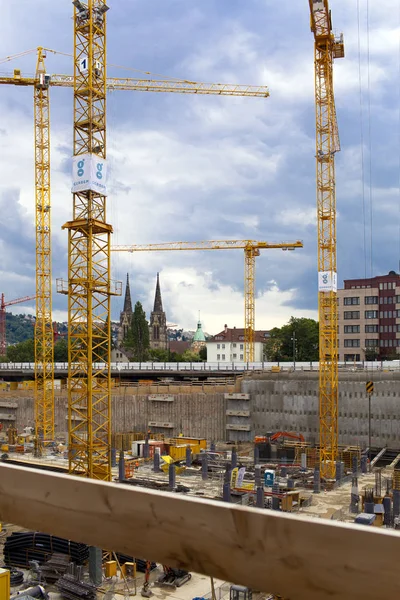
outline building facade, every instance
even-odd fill
[[[244,329],[234,327],[231,330],[226,324],[223,331],[222,331],[206,342],[207,352],[207,362],[244,362]],[[255,331],[254,358],[255,363],[264,361],[264,345],[269,337],[269,331]]]
[[[339,361],[345,361],[382,360],[394,358],[400,353],[400,275],[391,270],[387,275],[377,276],[373,278],[345,280],[343,289],[339,289],[337,293],[338,307],[338,347]]]
[[[159,277],[159,273],[157,273],[156,289],[155,294],[154,306],[150,316],[149,330],[150,348],[153,349],[157,349],[168,350],[168,339],[166,315],[163,309],[160,287]]]
[[[129,279],[129,274],[127,274],[126,288],[125,291],[124,305],[123,310],[120,314],[120,320],[118,329],[117,340],[117,345],[122,346],[125,338],[127,334],[132,321],[132,316],[133,314],[131,297]]]

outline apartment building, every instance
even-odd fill
[[[244,329],[236,328],[229,328],[226,324],[223,330],[206,342],[207,350],[207,362],[244,362]],[[254,356],[255,362],[262,362],[264,354],[263,350],[264,344],[269,337],[269,331],[255,331]]]
[[[378,276],[368,279],[353,279],[344,281],[344,288],[337,291],[338,305],[338,347],[339,361],[383,360],[393,358],[400,353],[400,275],[391,270],[387,275]]]

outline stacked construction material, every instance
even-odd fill
[[[96,600],[96,588],[93,584],[80,581],[80,579],[73,574],[67,573],[58,580],[57,587],[62,597],[68,600]]]
[[[4,561],[6,565],[24,568],[29,568],[29,562],[35,560],[42,564],[48,560],[54,553],[68,555],[70,561],[79,564],[83,564],[88,558],[89,551],[87,545],[78,543],[54,536],[38,532],[13,532],[7,539],[4,548]]]
[[[70,563],[70,557],[67,555],[58,553],[54,553],[51,557],[40,569],[41,574],[46,582],[47,583],[54,583],[58,581],[60,577],[64,575],[67,571]]]
[[[125,562],[135,562],[136,560],[136,567],[137,571],[145,573],[146,569],[146,565],[147,561],[142,559],[135,559],[130,556],[124,554],[118,553],[117,554],[117,558],[119,562],[122,566]],[[152,564],[151,562],[151,570],[155,569],[157,565],[153,562]]]

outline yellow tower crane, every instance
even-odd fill
[[[36,321],[42,325],[37,327],[35,340],[36,354],[36,386],[37,390],[35,403],[36,429],[46,439],[54,438],[54,374],[50,374],[50,353],[54,356],[54,348],[50,346],[50,341],[48,333],[52,323],[51,310],[51,277],[47,277],[51,268],[50,179],[50,152],[49,87],[74,87],[74,76],[55,74],[50,75],[46,73],[44,61],[47,52],[55,52],[54,50],[38,47],[37,72],[35,78],[23,76],[18,68],[14,70],[13,76],[0,76],[0,84],[10,84],[24,87],[32,85],[34,89],[35,143],[35,174],[37,198],[45,195],[44,202],[36,202],[37,240],[37,295],[40,300],[37,305],[37,314],[42,317]],[[270,92],[266,86],[259,86],[228,84],[217,84],[174,79],[155,80],[135,78],[106,78],[107,91],[119,91],[167,92],[188,94],[267,98]],[[59,292],[68,294],[68,288],[60,279],[57,283]],[[76,423],[82,418],[82,414],[71,411],[71,423]],[[82,12],[89,10],[89,5],[78,2]],[[78,470],[87,476],[87,470],[72,465],[74,472]],[[16,58],[30,53],[25,52],[8,59]]]
[[[46,74],[44,62],[44,52],[39,47],[34,88],[35,138],[35,218],[36,240],[36,314],[34,343],[35,347],[35,421],[36,437],[44,443],[54,440],[54,338],[52,322],[52,289],[51,256],[50,154],[49,115],[49,80]]]
[[[309,0],[311,20],[311,30],[314,34],[315,68],[316,143],[317,203],[318,233],[318,279],[319,313],[319,408],[320,430],[320,468],[321,478],[334,479],[338,445],[338,349],[337,326],[337,277],[336,254],[336,210],[335,153],[340,150],[333,85],[333,59],[344,57],[344,47],[343,34],[338,39],[332,32],[331,14],[327,0]]]
[[[111,251],[124,252],[171,251],[200,250],[220,250],[243,249],[245,258],[244,293],[245,334],[244,337],[245,362],[254,362],[255,301],[255,258],[260,255],[260,249],[272,249],[293,250],[304,247],[301,241],[276,243],[272,242],[248,240],[217,240],[213,241],[181,242],[171,242],[155,244],[129,245],[120,245],[111,247]]]

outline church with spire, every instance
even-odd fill
[[[154,306],[150,316],[149,330],[150,346],[151,349],[159,349],[168,350],[168,340],[166,316],[163,308],[160,288],[159,273],[157,273],[156,287],[155,294]]]
[[[131,297],[129,279],[129,274],[127,274],[126,288],[125,292],[124,305],[123,310],[120,314],[120,321],[118,329],[118,336],[117,338],[118,346],[123,346],[123,341],[127,334],[132,321],[132,317],[133,313]]]

